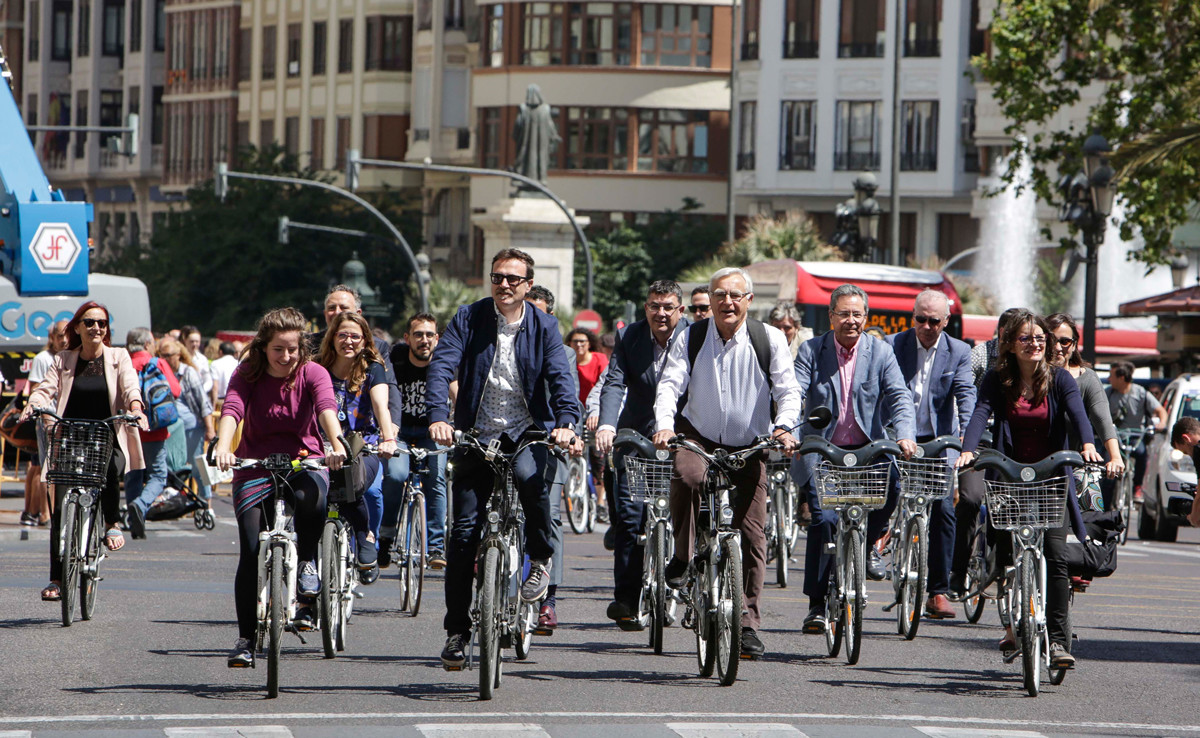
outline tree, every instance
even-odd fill
[[[189,189],[184,208],[171,212],[164,227],[157,228],[148,247],[129,247],[102,265],[105,269],[142,279],[148,285],[155,327],[162,329],[192,322],[206,333],[225,328],[249,329],[268,308],[290,305],[314,316],[329,285],[341,279],[341,267],[356,250],[367,267],[368,280],[380,289],[382,302],[401,307],[407,292],[415,288],[408,265],[380,224],[356,205],[318,189],[230,179],[231,191],[224,204],[216,198],[211,180]],[[240,170],[317,180],[323,176],[311,169],[300,169],[296,158],[275,145],[260,150],[250,147],[241,152]],[[401,230],[414,248],[420,247],[420,215],[407,207],[410,197],[394,190],[386,190],[367,197]],[[296,221],[367,231],[380,237],[365,239],[291,230],[288,244],[278,243],[278,220],[281,215]]]
[[[735,266],[742,267],[759,262],[780,259],[792,259],[798,261],[840,261],[844,258],[839,250],[823,241],[816,226],[806,214],[800,211],[790,211],[780,218],[758,215],[749,222],[742,236],[732,244],[724,246],[710,259],[684,270],[680,276],[681,281],[707,281],[713,272],[723,267]]]
[[[1059,164],[1067,174],[1079,168],[1082,142],[1094,127],[1117,149],[1113,163],[1119,169],[1118,191],[1126,206],[1121,238],[1131,240],[1139,230],[1146,246],[1136,257],[1151,264],[1165,261],[1169,256],[1172,231],[1187,220],[1189,208],[1200,196],[1200,71],[1200,3],[1171,0],[1001,0],[991,26],[991,56],[972,60],[1010,122],[1006,129],[1018,156],[1029,158],[1033,166],[1033,187],[1041,199],[1052,204],[1062,200],[1052,184],[1050,170]],[[1099,92],[1098,102],[1087,111],[1087,126],[1052,129],[1059,116],[1081,101],[1084,90]],[[1011,187],[1014,166],[1005,180]]]
[[[649,255],[642,234],[623,224],[606,236],[600,237],[591,243],[594,275],[593,294],[593,307],[604,318],[611,319],[622,315],[626,300],[639,304],[644,300],[647,287],[654,278],[652,274],[661,274]],[[574,292],[580,298],[584,295],[586,272],[581,259],[576,258]]]
[[[1035,300],[1042,315],[1049,315],[1070,310],[1073,294],[1071,288],[1060,281],[1059,276],[1059,269],[1053,260],[1044,257],[1037,260],[1036,269],[1036,279]]]

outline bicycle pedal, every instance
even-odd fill
[[[883,607],[882,610],[884,612],[890,612],[900,603],[897,601]]]
[[[552,636],[554,633],[554,629],[544,628],[535,628],[532,634],[539,636]]]
[[[1009,664],[1013,663],[1014,661],[1022,655],[1022,650],[1019,648],[1011,652],[1005,652],[1003,656],[1004,663]]]
[[[464,666],[449,666],[443,664],[443,669],[448,672],[460,672],[464,670]]]

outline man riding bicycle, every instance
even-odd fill
[[[710,280],[712,317],[690,326],[671,347],[656,390],[654,445],[664,450],[678,431],[711,452],[715,449],[739,450],[755,444],[755,438],[771,433],[788,454],[797,445],[791,433],[801,411],[801,393],[790,364],[791,355],[782,331],[746,317],[754,296],[750,275],[740,268],[719,269]],[[737,491],[732,525],[741,531],[746,613],[742,613],[742,653],[754,659],[766,650],[757,633],[760,623],[759,601],[766,567],[766,510],[767,480],[765,462],[760,454],[729,478]],[[670,504],[675,536],[675,553],[664,572],[669,586],[676,589],[683,587],[696,533],[696,510],[708,475],[706,461],[693,452],[681,448],[675,455]]]
[[[554,442],[565,449],[575,437],[574,427],[580,420],[580,410],[563,350],[558,321],[524,302],[533,280],[534,260],[526,252],[505,248],[492,257],[491,296],[459,309],[444,333],[427,371],[427,399],[430,437],[444,447],[454,444],[454,427],[477,430],[481,443],[499,442],[501,451],[514,451],[522,434],[529,429],[547,430]],[[445,669],[462,668],[471,627],[470,612],[475,556],[483,525],[482,511],[493,488],[492,468],[475,453],[458,453],[454,459],[453,529],[448,549],[445,589],[447,612],[443,623],[448,635],[441,657]],[[548,449],[534,444],[515,459],[515,482],[525,517],[526,547],[532,565],[519,594],[524,601],[539,601],[547,592],[553,548],[550,539],[550,507],[545,476]],[[452,427],[446,399],[455,376],[460,382]]]
[[[1166,428],[1167,414],[1161,403],[1142,386],[1133,382],[1134,365],[1128,362],[1117,362],[1110,368],[1109,377],[1110,384],[1107,393],[1112,418],[1118,430],[1138,430],[1145,427]],[[1146,469],[1146,444],[1142,439],[1130,453],[1134,463],[1133,482],[1135,502],[1142,500],[1142,485]],[[1112,493],[1114,483],[1105,483],[1105,509],[1111,509],[1113,505]]]

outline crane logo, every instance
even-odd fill
[[[65,274],[70,272],[82,250],[81,246],[69,225],[65,223],[42,223],[38,228],[30,244],[30,251],[42,273],[49,274]]]

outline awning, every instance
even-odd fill
[[[1159,353],[1157,346],[1157,330],[1108,329],[1102,328],[1097,330],[1096,345],[1096,355],[1103,357],[1157,357]],[[998,316],[972,315],[963,315],[963,337],[971,339],[978,343],[990,340],[993,336]]]

